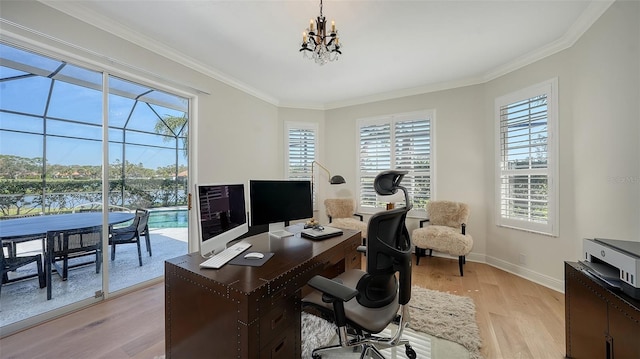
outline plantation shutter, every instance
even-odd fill
[[[298,180],[311,180],[311,167],[316,155],[316,137],[315,130],[311,129],[297,128],[290,128],[288,131],[288,178]]]
[[[431,124],[429,119],[419,119],[418,120],[400,121],[395,123],[394,136],[394,155],[395,169],[403,170],[407,170],[408,174],[403,179],[402,184],[410,193],[414,206],[421,208],[426,208],[426,202],[430,198],[431,178],[430,174],[431,166]]]
[[[547,93],[520,101],[500,106],[500,215],[503,219],[520,221],[547,225],[549,221],[549,188],[548,117],[548,102]]]
[[[317,142],[317,125],[306,123],[296,123],[292,122],[286,124],[285,142],[286,153],[285,164],[286,168],[285,178],[292,180],[312,180],[312,165],[316,158]],[[314,209],[316,208],[317,196],[316,188],[312,188],[312,197]]]
[[[431,129],[431,115],[426,113],[414,113],[397,115],[383,118],[364,120],[359,121],[359,166],[360,170],[359,197],[359,210],[366,212],[371,212],[383,206],[373,187],[373,182],[376,176],[382,171],[393,169],[409,171],[403,179],[402,184],[408,191],[415,209],[424,211],[427,201],[431,196]]]
[[[359,185],[360,197],[360,206],[375,208],[377,203],[377,198],[376,193],[373,187],[373,182],[376,176],[380,171],[391,169],[391,126],[389,122],[384,124],[373,124],[364,126],[360,128],[360,154],[359,158],[360,174],[360,181]]]

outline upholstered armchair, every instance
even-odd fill
[[[420,228],[413,229],[412,236],[412,240],[415,247],[416,261],[417,266],[421,257],[425,255],[428,248],[430,257],[433,250],[451,255],[458,256],[460,275],[463,276],[463,266],[466,262],[466,256],[471,250],[473,246],[473,240],[471,236],[466,233],[466,224],[470,213],[468,205],[460,202],[446,201],[430,201],[427,206],[427,211],[428,219],[420,221]],[[429,226],[423,226],[425,222],[429,222]]]
[[[343,229],[348,229],[359,230],[364,241],[367,237],[367,227],[368,223],[363,221],[363,216],[355,213],[355,205],[353,199],[349,198],[334,198],[332,199],[326,199],[324,202],[327,215],[329,219],[330,226]],[[353,218],[358,217],[359,219]]]

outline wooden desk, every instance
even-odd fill
[[[310,278],[317,274],[334,276],[349,268],[360,268],[361,254],[355,250],[361,243],[360,231],[347,230],[340,236],[316,242],[300,237],[301,226],[295,236],[281,239],[270,237],[265,233],[246,238],[253,245],[247,251],[274,252],[274,256],[261,267],[237,266],[228,264],[219,269],[200,269],[199,265],[203,260],[199,253],[187,254],[165,262],[165,341],[167,358],[299,358],[301,353],[300,324],[301,307],[300,300],[307,290],[303,289]]]
[[[627,358],[631,359],[640,358],[640,300],[636,300],[619,291],[613,291],[607,288],[603,282],[584,273],[582,263],[570,262],[565,262],[565,314],[566,336],[566,358]]]

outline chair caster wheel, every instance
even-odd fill
[[[312,354],[312,359],[320,359],[323,357],[319,354]]]
[[[405,345],[406,349],[406,356],[410,359],[416,359],[417,355],[415,351],[409,344]]]

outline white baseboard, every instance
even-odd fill
[[[484,263],[518,276],[551,289],[564,294],[564,281],[531,270],[500,259],[482,254],[472,252],[466,256],[467,261]],[[456,256],[452,256],[447,254],[434,251],[432,255],[445,258],[458,259]]]
[[[513,274],[561,293],[564,293],[564,281],[560,280],[514,264],[494,257],[487,256],[485,263]]]

